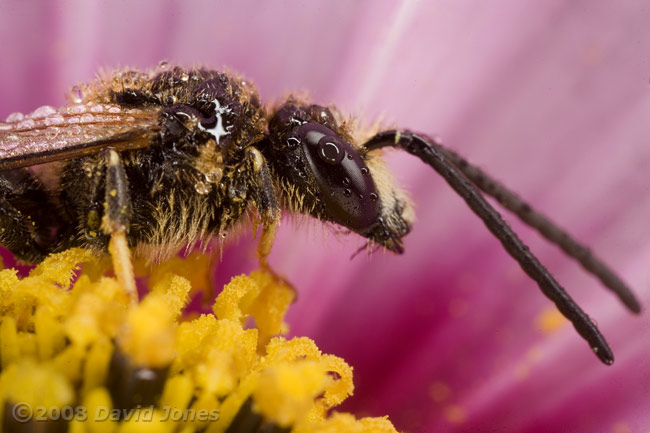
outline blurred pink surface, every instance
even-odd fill
[[[232,68],[256,82],[265,101],[275,101],[292,90],[309,90],[315,102],[332,103],[371,122],[379,117],[403,127],[442,136],[445,143],[485,168],[600,253],[635,289],[645,308],[649,299],[650,237],[650,90],[650,12],[645,2],[567,1],[392,1],[229,2],[213,1],[29,1],[0,1],[0,36],[3,60],[0,64],[0,116],[64,102],[64,94],[77,82],[90,80],[99,67],[152,66],[164,59],[174,63]],[[343,407],[360,415],[389,415],[398,429],[413,432],[645,432],[650,425],[650,316],[632,317],[600,284],[508,214],[507,219],[605,333],[618,359],[612,368],[601,365],[570,326],[543,334],[536,323],[552,306],[461,201],[430,169],[406,155],[394,154],[389,159],[399,182],[411,191],[419,216],[402,256],[378,254],[349,259],[362,242],[359,238],[333,235],[316,221],[298,225],[285,218],[270,263],[299,289],[299,298],[289,315],[293,335],[310,335],[324,351],[344,357],[355,369],[356,395]],[[255,265],[252,241],[247,236],[226,251],[216,279],[220,281]]]

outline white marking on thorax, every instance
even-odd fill
[[[217,122],[213,128],[208,129],[204,128],[199,122],[198,128],[209,133],[215,137],[217,144],[219,144],[220,138],[231,133],[224,128],[223,123],[222,114],[226,113],[229,109],[226,107],[221,107],[220,102],[216,98],[212,101],[215,105],[215,114]]]

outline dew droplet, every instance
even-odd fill
[[[171,105],[175,103],[176,101],[176,97],[173,95],[167,95],[165,99],[165,103],[169,105]]]
[[[56,138],[59,134],[60,130],[58,127],[51,127],[46,129],[46,137],[50,139]]]
[[[120,77],[121,76],[117,75],[112,78],[112,89],[115,91],[121,91],[124,89],[123,88]]]
[[[70,91],[70,100],[75,103],[79,104],[79,103],[83,102],[84,95],[82,89],[78,86],[73,86],[71,90]]]
[[[349,178],[347,177],[345,177],[342,182],[344,186],[349,186],[351,182]]]
[[[220,235],[222,239],[226,239],[227,238],[227,234],[226,232],[222,232]]]
[[[189,74],[185,72],[183,72],[181,76],[181,81],[186,82],[189,80]]]
[[[210,187],[203,182],[202,181],[198,181],[195,185],[195,189],[197,193],[202,195],[206,194],[210,191]]]
[[[289,137],[287,140],[287,146],[289,149],[293,149],[294,148],[301,143],[300,139],[296,137]]]
[[[347,159],[352,160],[353,158],[354,157],[350,154],[347,154]]]
[[[373,192],[369,194],[370,200],[374,202],[376,202],[378,198],[378,195],[375,193]]]
[[[43,118],[52,114],[56,114],[56,109],[55,109],[51,106],[42,106],[38,108],[33,112],[31,113],[29,117],[36,119]]]
[[[344,189],[343,193],[346,197],[350,197],[352,193],[352,191],[351,190],[346,188],[347,189]]]
[[[364,199],[364,195],[362,194],[360,194],[358,195],[359,199],[363,200]]]
[[[95,118],[92,114],[88,113],[84,113],[80,118],[80,122],[83,123],[90,123],[94,121],[95,119]]]
[[[81,104],[77,104],[79,105],[74,105],[67,107],[66,111],[70,114],[82,114],[86,112],[87,110],[86,106]]]
[[[343,153],[344,153],[336,143],[327,141],[325,142],[319,143],[319,155],[322,160],[327,163],[332,165],[339,164],[343,158]]]
[[[18,112],[14,112],[14,113],[9,114],[6,119],[6,122],[19,122],[23,120],[24,120],[25,117],[23,113]]]
[[[50,126],[64,124],[65,120],[63,116],[59,114],[57,114],[46,117],[44,121],[45,125]]]
[[[369,172],[368,168],[364,167],[363,166],[360,170],[361,174],[363,175],[367,175]]]
[[[215,169],[215,170],[209,173],[205,174],[205,178],[207,182],[212,183],[216,183],[220,181],[223,173],[221,169]]]
[[[35,121],[31,119],[28,118],[18,123],[17,126],[18,129],[33,129],[35,126]]]
[[[164,70],[168,69],[169,65],[169,63],[168,62],[163,60],[159,62],[158,67],[159,69]]]

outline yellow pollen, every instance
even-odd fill
[[[451,390],[447,384],[441,381],[436,381],[432,383],[429,389],[429,394],[434,401],[438,403],[444,402],[449,398],[451,394]]]
[[[549,307],[541,312],[536,319],[536,325],[537,329],[543,333],[548,334],[557,331],[561,328],[568,323],[567,319],[563,317],[559,311],[553,307]]]
[[[613,433],[631,433],[631,429],[627,423],[623,421],[619,421],[614,424],[612,430]]]
[[[453,424],[461,424],[465,422],[467,418],[467,414],[465,409],[459,405],[447,405],[444,410],[444,414],[447,421]]]
[[[397,433],[387,418],[356,418],[351,415],[332,411],[353,393],[352,368],[339,357],[322,353],[313,341],[305,337],[287,339],[282,336],[289,329],[283,318],[295,295],[293,290],[264,269],[236,277],[225,286],[214,302],[213,314],[187,315],[183,313],[195,291],[191,286],[196,283],[201,291],[209,283],[210,273],[202,268],[210,259],[174,260],[147,274],[149,291],[139,300],[129,298],[117,278],[105,276],[111,261],[81,249],[71,249],[48,257],[22,280],[13,269],[0,270],[0,377],[0,398],[7,403],[49,407],[71,407],[88,415],[70,420],[68,431],[72,433],[147,432],[172,433],[225,432],[238,415],[260,418],[271,428],[290,428],[297,433],[354,432]],[[133,375],[134,368],[151,375],[160,395],[141,407],[151,415],[124,419],[106,414],[132,404],[119,401],[121,397],[132,398],[109,378],[117,375]],[[178,412],[211,414],[209,418],[184,421],[165,421],[165,408]],[[445,414],[451,423],[461,423],[467,418],[461,406],[445,407]],[[449,388],[439,381],[431,386],[433,400],[448,399]],[[0,411],[0,417],[11,413]],[[76,272],[82,264],[83,272]]]

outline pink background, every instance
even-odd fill
[[[0,119],[14,111],[28,112],[44,104],[58,106],[71,85],[92,79],[97,68],[123,66],[148,67],[163,59],[176,63],[231,67],[256,82],[265,101],[275,101],[292,90],[309,90],[315,102],[331,103],[370,122],[381,116],[388,122],[444,137],[444,142],[488,170],[593,248],[627,279],[646,308],[650,294],[650,90],[650,13],[647,2],[569,1],[524,2],[519,0],[473,1],[230,1],[5,1],[0,1]],[[395,154],[389,158],[396,176],[416,201],[418,218],[403,256],[378,254],[348,259],[363,241],[353,236],[334,235],[317,222],[297,224],[284,220],[270,263],[293,282],[301,294],[289,315],[293,335],[310,335],[324,351],[342,356],[355,367],[356,395],[343,407],[360,415],[389,415],[399,430],[415,432],[516,431],[527,432],[646,432],[650,425],[650,316],[632,317],[600,284],[508,214],[506,218],[602,329],[618,358],[613,367],[602,366],[569,325],[547,335],[537,330],[536,321],[551,306],[458,197],[431,170],[411,157]],[[215,278],[220,283],[255,265],[252,240],[247,235],[226,251]]]

